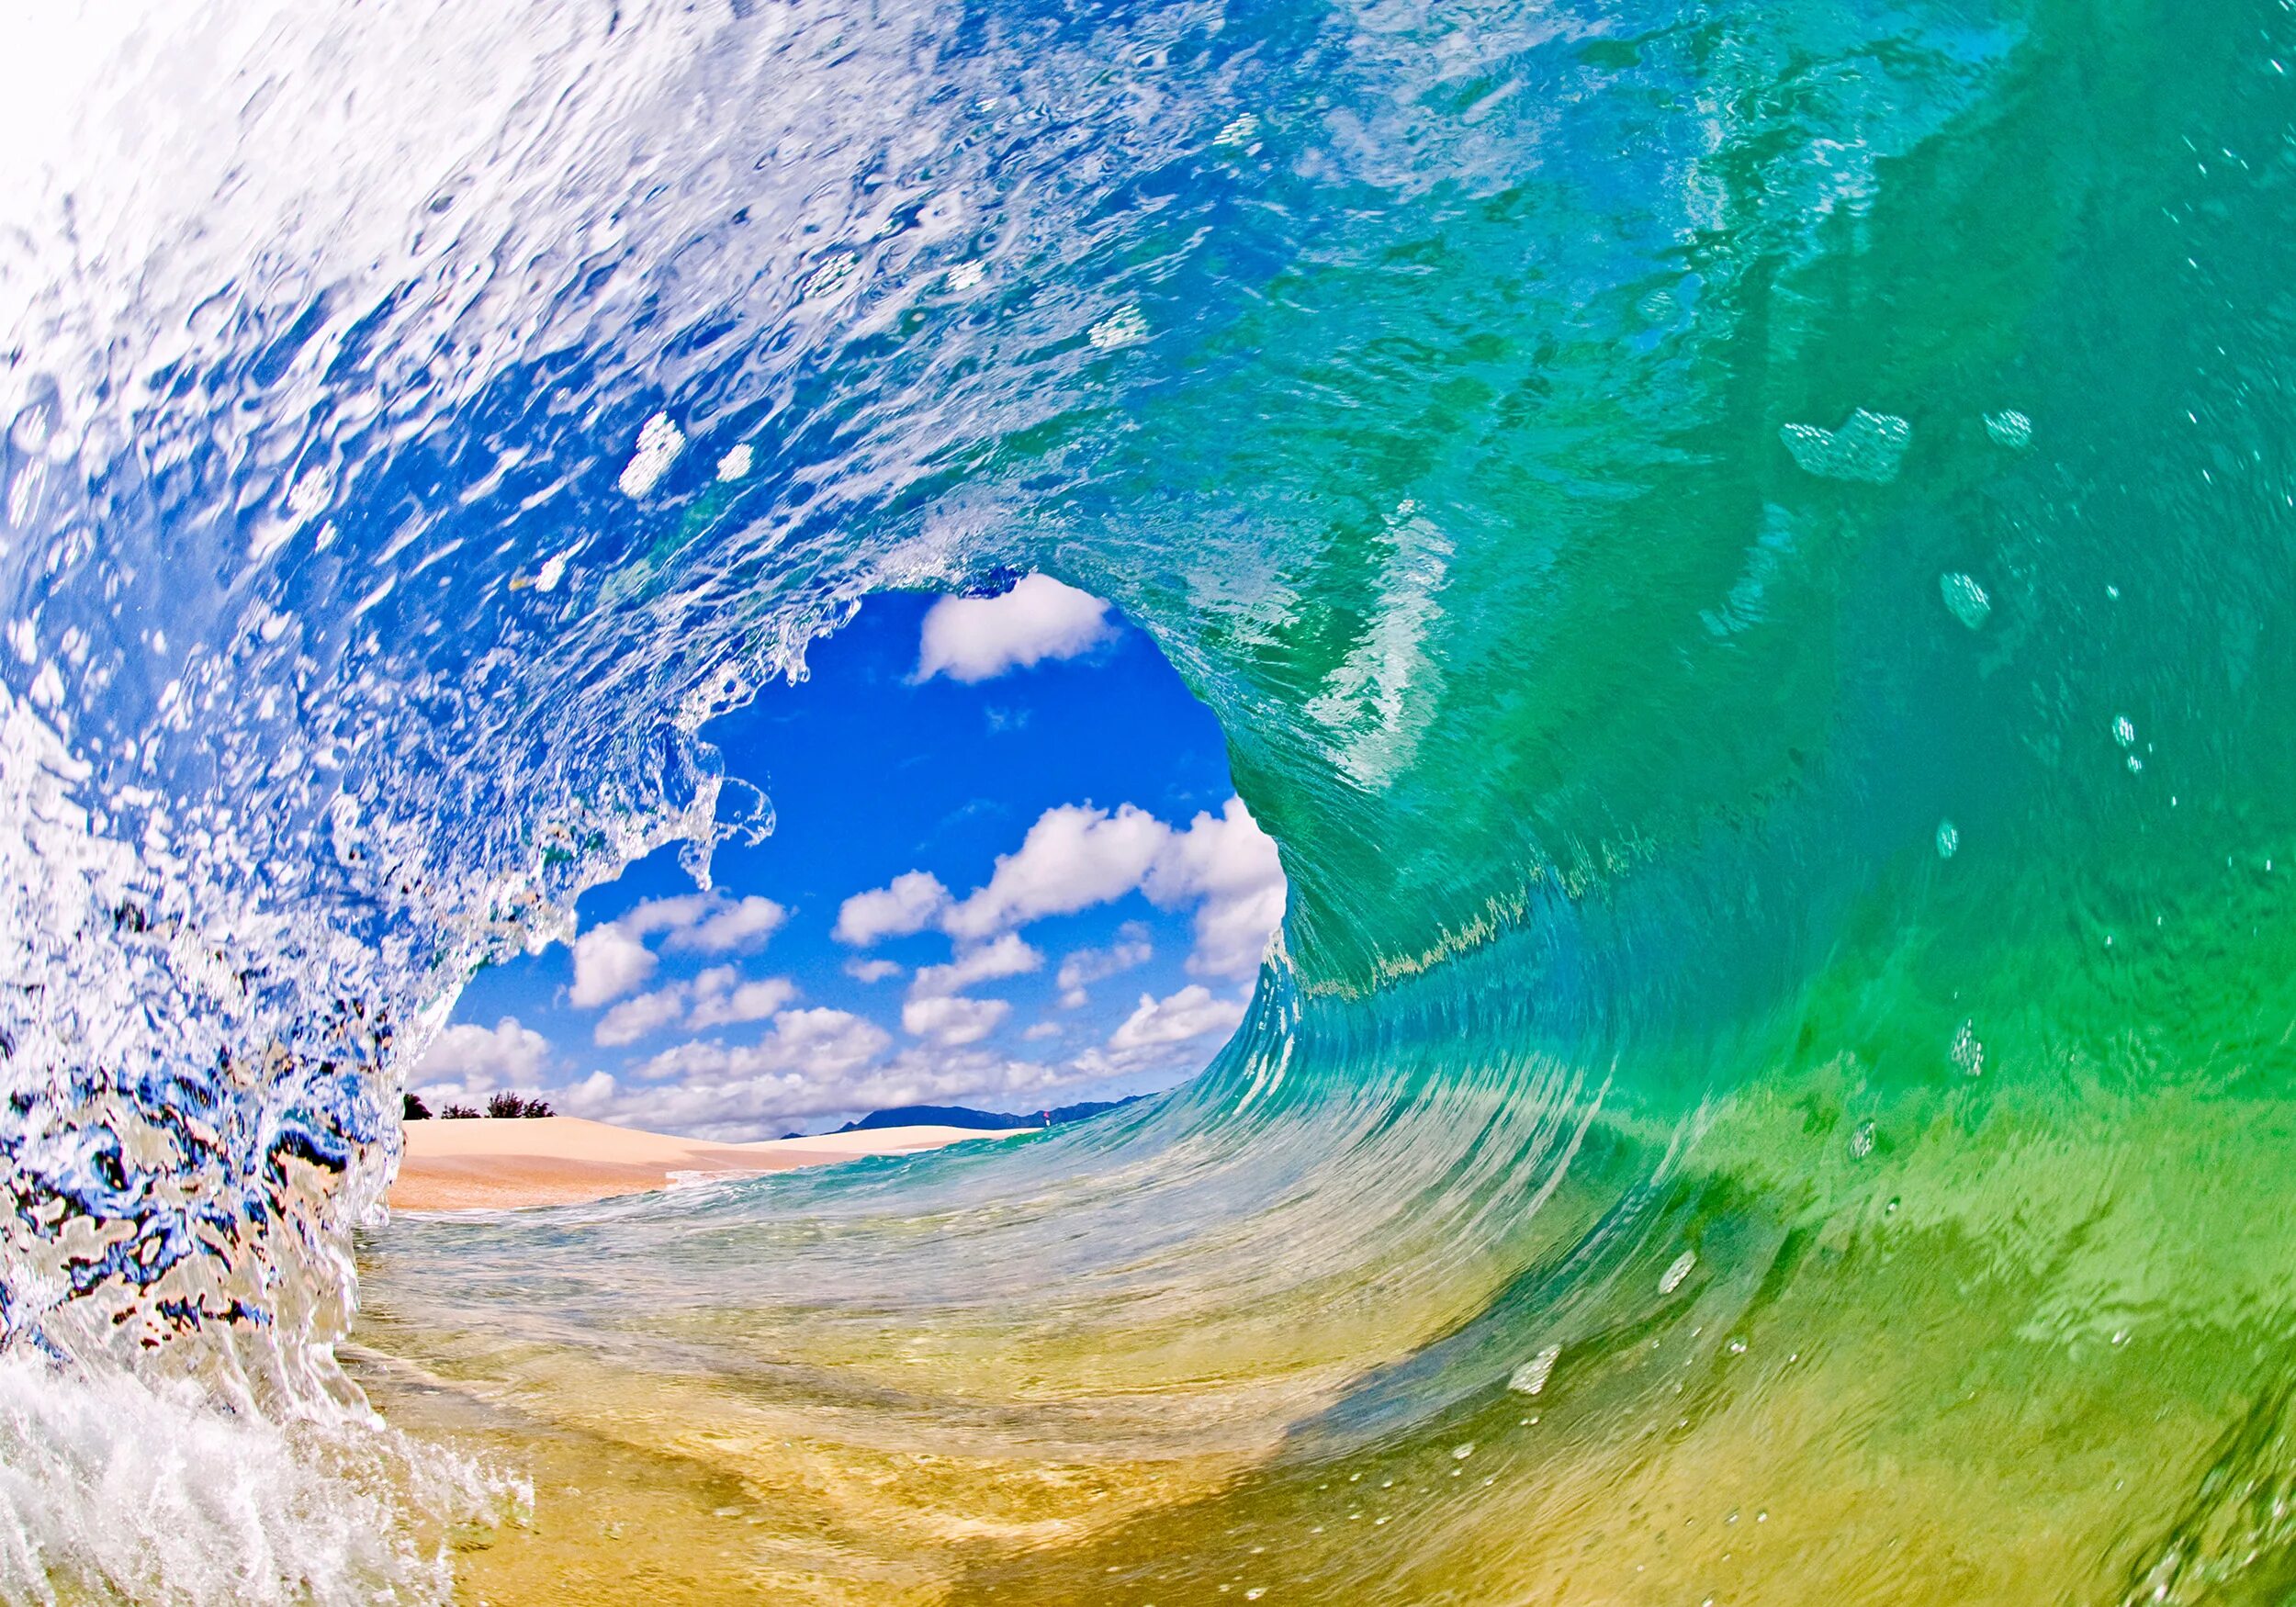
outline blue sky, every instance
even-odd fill
[[[996,600],[883,595],[811,654],[811,680],[773,689],[707,729],[735,775],[771,798],[778,826],[759,846],[722,846],[704,895],[665,849],[581,900],[577,940],[480,972],[411,1080],[433,1106],[505,1087],[546,1093],[564,1113],[730,1140],[819,1129],[872,1108],[927,1101],[1018,1110],[1164,1087],[1201,1067],[1238,1020],[1284,894],[1274,848],[1233,796],[1219,727],[1147,640],[1094,598],[1035,575]]]

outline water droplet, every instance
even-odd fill
[[[1473,1442],[1467,1442],[1453,1448],[1451,1455],[1454,1459],[1462,1461],[1472,1455],[1476,1447]]]
[[[1671,1294],[1683,1283],[1696,1264],[1697,1259],[1694,1252],[1685,1251],[1668,1266],[1660,1281],[1660,1292],[1663,1295]]]

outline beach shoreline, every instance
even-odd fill
[[[432,1119],[406,1124],[400,1167],[387,1197],[391,1211],[426,1213],[582,1203],[648,1191],[714,1175],[752,1175],[876,1156],[917,1153],[967,1141],[1007,1138],[1033,1129],[984,1129],[938,1126],[898,1127],[742,1143],[718,1143],[566,1116],[526,1118]]]

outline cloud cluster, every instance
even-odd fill
[[[603,1047],[624,1047],[681,1021],[691,1029],[702,1029],[763,1019],[774,1015],[796,996],[796,987],[788,978],[744,979],[732,965],[704,969],[689,982],[680,982],[625,999],[606,1012],[593,1028],[593,1041]]]
[[[617,920],[599,926],[581,935],[573,945],[574,976],[568,997],[578,1008],[596,1008],[639,988],[651,978],[659,961],[646,939],[658,936],[671,951],[716,955],[754,949],[770,938],[788,918],[787,909],[771,899],[752,895],[736,901],[717,893],[699,893],[643,902]]]
[[[542,1034],[522,1025],[515,1017],[504,1017],[491,1029],[469,1023],[448,1027],[433,1039],[408,1082],[428,1093],[449,1098],[475,1096],[503,1088],[537,1086],[549,1062],[550,1046]]]
[[[938,878],[923,871],[913,871],[895,878],[887,887],[853,895],[842,902],[832,935],[838,941],[855,947],[867,947],[885,938],[912,935],[934,924],[950,904],[949,893]]]
[[[942,675],[963,683],[978,682],[1046,660],[1072,657],[1114,637],[1107,602],[1046,576],[1032,573],[1003,595],[993,598],[941,598],[928,613],[923,624],[916,679],[920,681]]]
[[[1013,853],[998,857],[988,882],[960,901],[929,872],[913,871],[844,901],[834,935],[854,948],[937,927],[962,944],[981,945],[1042,917],[1075,913],[1140,891],[1161,908],[1196,905],[1191,975],[1244,978],[1254,973],[1283,911],[1285,886],[1277,850],[1238,798],[1231,798],[1221,814],[1199,813],[1186,829],[1176,829],[1129,803],[1110,812],[1089,804],[1060,805],[1043,812]]]
[[[1213,1032],[1231,1032],[1241,1020],[1245,1007],[1240,1000],[1216,996],[1200,983],[1187,985],[1161,1001],[1143,992],[1134,1011],[1111,1035],[1108,1047],[1119,1054],[1162,1048],[1199,1039]]]
[[[1061,991],[1059,1005],[1065,1009],[1081,1008],[1088,1000],[1087,989],[1093,984],[1147,963],[1154,955],[1146,927],[1138,922],[1127,922],[1118,929],[1113,942],[1106,949],[1085,948],[1073,951],[1063,961],[1054,979]]]
[[[744,1048],[708,1043],[682,1046],[647,1063],[636,1081],[624,1082],[602,1071],[554,1097],[568,1113],[734,1141],[777,1135],[793,1122],[852,1110],[965,1102],[1025,1113],[1052,1101],[1039,1096],[1097,1073],[1013,1058],[987,1050],[916,1045],[881,1061],[889,1038],[872,1023],[837,1010],[788,1012],[794,1019],[759,1045]]]

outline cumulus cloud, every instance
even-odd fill
[[[774,1016],[772,1031],[754,1044],[730,1046],[715,1039],[689,1042],[658,1053],[638,1068],[638,1076],[656,1081],[673,1078],[711,1082],[788,1073],[819,1084],[856,1070],[882,1053],[893,1042],[889,1033],[866,1018],[832,1008],[785,1009]]]
[[[1105,601],[1041,574],[1025,577],[1009,591],[996,598],[941,598],[928,613],[922,626],[917,680],[945,675],[958,682],[978,682],[1049,659],[1072,658],[1115,635]]]
[[[1026,1041],[1041,1041],[1060,1035],[1064,1029],[1058,1022],[1044,1020],[1031,1025],[1021,1035]]]
[[[608,923],[580,936],[573,945],[574,979],[569,995],[577,1007],[595,1008],[636,989],[650,978],[658,961],[641,939],[616,923]]]
[[[919,967],[911,984],[910,998],[917,999],[955,994],[979,983],[1034,972],[1043,965],[1043,955],[1014,933],[1006,933],[993,941],[961,952],[951,963]]]
[[[1130,921],[1117,930],[1114,941],[1106,949],[1086,948],[1075,950],[1064,958],[1056,974],[1056,984],[1061,990],[1061,1007],[1075,1009],[1087,1002],[1086,989],[1092,984],[1144,964],[1154,955],[1145,926]]]
[[[776,1013],[793,999],[797,991],[791,980],[782,977],[743,981],[732,966],[719,966],[703,971],[695,977],[692,987],[693,1002],[686,1025],[697,1029],[763,1019]]]
[[[678,1021],[683,1014],[687,988],[685,983],[674,983],[666,988],[627,998],[606,1012],[593,1028],[593,1041],[603,1047],[624,1047]]]
[[[569,998],[578,1008],[595,1008],[632,992],[652,979],[658,960],[645,939],[666,933],[664,947],[680,951],[722,954],[759,946],[786,921],[788,911],[775,901],[754,895],[736,901],[714,891],[645,901],[617,919],[593,927],[574,942],[574,979]]]
[[[910,999],[903,1006],[902,1022],[905,1031],[943,1047],[960,1047],[976,1042],[995,1029],[1011,1011],[1010,1003],[996,999],[976,999],[956,995],[935,995]]]
[[[855,958],[847,961],[843,968],[847,975],[865,983],[873,983],[899,976],[904,972],[904,967],[897,962],[884,959],[866,960]]]
[[[1014,853],[998,857],[987,884],[958,902],[937,878],[918,870],[844,901],[834,935],[850,946],[863,947],[884,937],[912,934],[935,925],[963,944],[978,945],[1041,918],[1076,912],[1140,891],[1163,908],[1196,906],[1190,974],[1221,978],[1250,976],[1256,969],[1285,909],[1285,883],[1276,847],[1239,799],[1232,797],[1218,815],[1200,811],[1186,829],[1176,829],[1131,804],[1109,811],[1086,804],[1054,806],[1039,815]],[[1074,1007],[1090,979],[1062,981],[1063,1004]],[[1115,969],[1128,969],[1150,957],[1143,948]],[[1120,942],[1099,964],[1132,950]]]
[[[601,1073],[557,1100],[563,1109],[597,1118],[727,1141],[776,1136],[795,1120],[924,1103],[972,1103],[1024,1112],[1037,1107],[1041,1091],[1078,1080],[1075,1069],[1015,1059],[979,1048],[946,1049],[920,1042],[885,1060],[864,1057],[861,1063],[833,1074],[815,1076],[782,1051],[751,1052],[704,1044],[679,1053],[684,1079],[621,1085]]]
[[[643,902],[613,924],[631,937],[640,938],[667,933],[666,947],[675,950],[716,954],[759,945],[787,921],[788,910],[775,901],[754,894],[734,901],[717,892],[665,897]]]
[[[721,902],[687,927],[671,932],[667,944],[669,948],[711,954],[725,954],[760,945],[785,922],[789,914],[783,905],[763,896],[750,895],[737,901]]]
[[[1142,993],[1137,1009],[1112,1033],[1108,1045],[1120,1055],[1186,1042],[1214,1032],[1232,1031],[1245,1013],[1243,1002],[1213,995],[1203,984],[1190,984],[1162,1000]]]
[[[765,1019],[791,1002],[798,991],[788,978],[744,980],[733,966],[718,966],[703,971],[690,983],[679,983],[625,1000],[607,1012],[593,1028],[593,1040],[605,1048],[625,1046],[679,1022],[693,1029]]]
[[[1239,798],[1231,797],[1219,815],[1199,812],[1186,831],[1175,832],[1144,882],[1143,890],[1160,906],[1173,907],[1196,900],[1196,945],[1187,965],[1191,974],[1242,978],[1255,973],[1284,911],[1286,888],[1276,844],[1255,823]]]
[[[1086,804],[1059,805],[1045,811],[1030,827],[1019,849],[997,860],[989,882],[947,912],[941,924],[954,938],[976,940],[1044,916],[1071,913],[1119,898],[1140,885],[1172,836],[1169,826],[1129,803],[1111,812]]]
[[[832,935],[838,941],[854,947],[867,947],[885,938],[915,934],[934,924],[950,904],[950,894],[938,878],[923,871],[913,871],[895,878],[887,887],[858,893],[842,902]]]
[[[492,1029],[468,1023],[448,1027],[433,1040],[414,1073],[427,1086],[451,1086],[452,1093],[489,1090],[537,1081],[549,1058],[549,1043],[540,1033],[523,1026],[513,1017],[503,1017]]]

